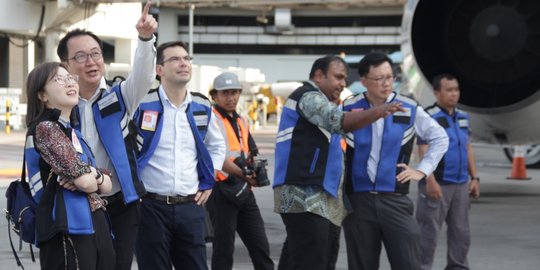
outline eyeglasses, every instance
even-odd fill
[[[73,60],[77,63],[85,63],[88,59],[88,57],[91,57],[95,62],[102,60],[103,55],[102,52],[96,51],[89,53],[79,53],[74,56],[74,57],[66,59],[69,60]]]
[[[365,78],[375,81],[377,84],[382,85],[386,82],[389,81],[387,82],[393,83],[396,79],[396,77],[392,76],[379,77],[375,78],[368,77],[366,76]]]
[[[191,62],[193,59],[193,57],[188,55],[186,56],[173,56],[169,58],[164,60],[160,63],[159,64],[163,65],[164,63],[169,62],[175,64],[179,63],[181,61],[187,62]]]
[[[71,83],[77,83],[79,79],[79,76],[77,75],[68,74],[64,75],[57,75],[53,77],[53,80],[60,85],[63,85],[61,86]]]

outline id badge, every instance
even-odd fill
[[[149,110],[145,110],[143,113],[142,121],[141,125],[141,129],[144,130],[151,131],[155,131],[156,129],[157,124],[158,112],[156,111]]]
[[[82,154],[83,152],[83,150],[80,142],[77,136],[75,131],[72,131],[71,135],[72,137],[72,143],[74,147],[77,152]]]

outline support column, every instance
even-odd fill
[[[178,19],[177,21],[178,16],[175,9],[169,8],[161,8],[159,14],[158,40],[158,44],[162,44],[166,42],[175,41],[179,40],[178,29]]]

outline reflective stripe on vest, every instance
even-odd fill
[[[239,129],[240,135],[242,142],[239,140],[233,127],[229,121],[225,116],[222,116],[220,112],[214,108],[213,109],[214,113],[217,117],[219,126],[222,134],[226,135],[225,136],[227,150],[226,151],[226,159],[232,162],[238,157],[240,156],[242,151],[243,151],[246,158],[249,154],[249,147],[248,142],[249,130],[247,120],[243,117],[239,117],[235,120]],[[216,179],[222,181],[226,179],[229,174],[221,170],[217,170]]]

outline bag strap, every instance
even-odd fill
[[[8,233],[10,244],[12,251],[17,263],[17,266],[21,267],[24,270],[24,266],[22,264],[13,244],[13,242],[11,234],[11,223],[8,215],[6,215],[8,223]],[[22,182],[26,182],[26,146],[28,138],[29,137],[25,138],[25,142],[23,152],[23,159],[21,173],[20,181]],[[30,252],[32,261],[35,262],[35,258],[32,246],[32,244],[29,244]],[[23,249],[22,248],[22,237],[21,235],[19,250]],[[51,175],[49,175],[50,179]]]
[[[28,138],[25,139],[25,144],[23,150],[23,159],[21,172],[21,176],[20,180],[24,182],[26,182],[26,150],[26,146]]]
[[[14,247],[11,235],[11,223],[8,216],[8,224],[7,229],[8,227],[8,232],[9,240],[12,251],[17,263],[17,266],[19,266],[24,270],[24,268],[18,256],[16,250],[15,252],[15,247]],[[32,256],[33,258],[33,253]]]
[[[14,213],[8,213],[10,214],[6,215],[8,226],[8,233],[10,245],[18,267],[20,267],[24,270],[24,266],[22,264],[13,244],[13,242],[11,234],[11,221],[9,215],[11,215]],[[22,165],[21,176],[20,181],[25,182],[26,180],[26,165],[25,167],[26,159],[26,154],[25,156],[26,150],[26,145],[27,139],[26,137],[23,152],[23,160]],[[34,258],[34,255],[32,250],[31,255],[32,253],[32,258]]]

